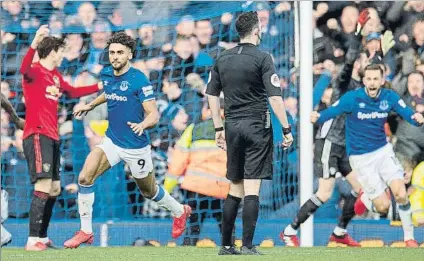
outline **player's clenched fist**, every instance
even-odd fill
[[[36,32],[36,34],[32,42],[31,47],[34,49],[36,49],[38,45],[43,39],[45,37],[49,35],[50,31],[50,28],[49,30],[48,25],[42,25]]]
[[[142,125],[142,123],[138,123],[137,125],[137,123],[127,122],[128,126],[129,125],[133,132],[139,136],[141,136],[143,133],[144,129]]]
[[[320,116],[320,115],[317,111],[313,111],[310,116],[310,119],[311,123],[316,123],[318,120]]]
[[[416,114],[413,114],[411,118],[420,124],[424,124],[424,118],[423,114],[419,113],[414,113]]]

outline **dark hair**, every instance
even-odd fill
[[[124,32],[119,32],[112,35],[112,37],[108,40],[107,45],[107,47],[108,49],[111,44],[116,43],[121,44],[127,47],[132,51],[130,52],[134,52],[136,45],[136,41]]]
[[[424,75],[421,71],[417,70],[414,71],[408,74],[408,79],[410,75],[415,74],[416,74],[420,75],[423,79],[424,81]]]
[[[65,40],[60,38],[57,38],[52,36],[48,36],[48,37],[43,38],[43,40],[38,44],[37,49],[38,54],[40,59],[46,58],[53,50],[57,52],[59,48],[64,47],[65,47]]]
[[[237,19],[235,25],[237,31],[240,37],[240,38],[244,38],[254,30],[259,24],[259,20],[257,14],[257,12],[252,11],[241,14]]]
[[[383,76],[384,74],[384,72],[380,64],[370,64],[366,66],[364,70],[364,72],[368,70],[379,70],[381,75]]]

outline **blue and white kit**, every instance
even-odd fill
[[[119,76],[115,76],[112,67],[106,67],[101,72],[100,78],[103,84],[105,96],[107,102],[109,126],[106,132],[106,136],[103,141],[98,147],[104,151],[111,166],[114,166],[122,160],[128,165],[133,176],[137,178],[145,178],[153,169],[153,165],[151,157],[150,139],[145,132],[140,136],[134,133],[127,122],[138,123],[144,121],[144,111],[141,103],[155,99],[153,88],[147,77],[140,71],[132,67],[124,74]]]
[[[332,107],[320,112],[320,116],[317,122],[322,123],[343,113],[347,113],[346,126],[346,146],[351,168],[358,173],[358,180],[361,184],[364,191],[372,199],[377,198],[393,180],[399,179],[403,179],[404,171],[402,166],[396,157],[393,150],[392,145],[388,143],[384,128],[389,112],[394,111],[398,113],[401,117],[413,125],[418,126],[420,125],[410,117],[415,113],[410,109],[395,91],[385,88],[381,88],[376,98],[368,97],[364,87],[356,90],[348,92],[337,102]]]

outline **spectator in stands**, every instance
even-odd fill
[[[178,36],[176,40],[172,50],[167,56],[165,63],[165,67],[164,69],[168,72],[170,77],[169,80],[172,81],[178,80],[180,85],[184,77],[188,75],[189,73],[193,72],[193,61],[194,61],[192,49],[189,38],[182,36]]]
[[[408,75],[417,68],[414,66],[421,64],[421,61],[424,61],[424,15],[423,18],[419,19],[415,21],[412,27],[412,37],[411,41],[406,41],[409,47],[403,54],[402,65],[402,71],[403,75]]]
[[[330,38],[325,35],[324,34],[321,29],[317,28],[317,21],[315,16],[313,19],[313,39],[314,41],[313,46],[314,54],[313,61],[314,65],[320,64],[321,63],[327,59],[331,58],[332,57],[333,49],[333,45],[331,42]]]
[[[201,50],[202,49],[207,48],[212,48],[210,47],[216,46],[217,42],[215,38],[212,42],[213,28],[211,22],[209,19],[203,19],[201,20],[196,21],[195,25],[194,36],[195,34],[197,38],[199,41]]]
[[[84,2],[78,7],[78,11],[77,13],[80,20],[82,24],[87,32],[91,32],[93,29],[93,24],[97,16],[96,10],[94,6],[91,2]]]
[[[93,26],[93,31],[90,36],[91,42],[88,49],[86,53],[87,57],[82,58],[86,60],[85,64],[83,68],[95,74],[99,74],[102,68],[104,64],[108,64],[108,58],[107,54],[104,50],[107,44],[107,42],[111,36],[111,29],[109,25],[106,21],[102,20],[97,20]]]
[[[82,34],[75,32],[69,33],[65,36],[67,43],[66,48],[64,51],[64,58],[61,65],[59,69],[63,74],[64,76],[68,76],[75,77],[78,72],[85,62],[87,55],[81,55],[82,53],[86,53],[86,48],[87,48],[84,44],[84,39]],[[74,28],[78,30],[78,27]],[[69,28],[70,30],[73,28]]]
[[[22,142],[23,130],[15,130],[15,138],[14,142],[10,142],[12,146],[9,150],[2,153],[2,174],[4,187],[9,194],[9,216],[15,218],[27,218],[29,214],[30,201],[28,201],[28,197],[31,193],[31,184],[28,173],[28,170],[25,157],[23,151],[23,144]],[[3,144],[3,137],[2,142]]]
[[[418,155],[424,153],[424,125],[419,128],[415,127],[411,127],[402,119],[400,119],[396,131],[397,140],[394,148],[400,160],[409,172],[411,175],[416,163],[414,164],[411,160]],[[407,91],[405,94],[401,93],[402,97],[406,104],[418,112],[424,112],[424,76],[421,72],[417,71],[412,73],[408,76]]]
[[[65,17],[66,17],[65,14],[64,14],[60,12],[55,12],[50,16],[49,21],[50,34],[55,37],[60,38],[62,37],[62,31],[64,27]]]
[[[405,37],[411,38],[412,25],[416,19],[423,16],[424,6],[423,1],[400,1],[398,2],[394,2],[387,12],[385,17],[392,28],[394,28],[395,37],[396,41],[407,42],[409,41]]]
[[[205,84],[198,74],[192,73],[186,77],[185,81],[186,85],[182,89],[178,84],[178,82],[171,82],[165,74],[162,80],[162,87],[160,91],[161,92],[166,95],[166,99],[174,104],[181,106],[187,112],[188,116],[188,122],[190,123],[199,121],[201,115],[203,94],[200,92],[204,90],[198,90],[200,84],[202,89],[205,85]]]
[[[135,58],[145,59],[149,57],[153,57],[157,55],[159,53],[154,52],[153,47],[154,30],[154,26],[150,24],[145,24],[138,29],[138,38]]]
[[[176,27],[175,26],[177,37],[180,36],[189,37],[194,34],[195,28],[195,22],[192,16],[190,15],[186,15],[182,17]]]
[[[52,7],[54,11],[59,11],[65,14],[65,15],[69,15],[76,11],[75,8],[74,3],[70,2],[72,1],[62,0],[51,0],[51,7]]]
[[[197,38],[191,38],[191,41],[193,49],[193,53],[195,57],[195,61],[196,67],[204,67],[212,66],[216,58],[224,48],[218,46],[218,38],[212,38],[213,32],[213,28],[210,19],[196,20],[194,33]],[[200,70],[200,72],[198,68],[196,72],[202,75],[206,70]]]
[[[6,26],[10,29],[19,30],[21,29],[21,24],[23,17],[24,19],[24,15],[23,11],[22,13],[23,5],[22,1],[10,0],[6,0],[2,5],[2,6],[4,10],[2,15],[2,19],[6,22]]]

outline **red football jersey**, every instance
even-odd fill
[[[73,87],[63,80],[62,76],[57,69],[49,70],[44,67],[39,63],[31,63],[37,50],[30,48],[24,58],[21,66],[20,71],[23,76],[22,85],[26,108],[26,113],[23,137],[24,139],[33,134],[42,134],[55,140],[59,140],[58,127],[58,101],[62,93],[66,93],[71,97],[79,97],[91,94],[98,91],[98,85],[96,84],[84,87]]]

